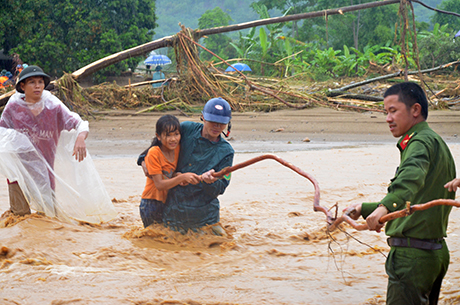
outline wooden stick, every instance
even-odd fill
[[[167,105],[179,99],[178,97],[177,97],[173,99],[164,103],[155,105],[151,107],[141,110],[135,113],[138,114],[151,111],[155,109],[156,108]]]
[[[167,80],[177,81],[180,79],[176,78],[171,78],[169,79],[165,79],[155,80],[139,82],[128,85],[123,86],[124,88],[135,87],[147,85],[157,83],[163,83]]]
[[[418,0],[410,0],[413,2],[419,3],[421,5],[431,10],[445,14],[453,15],[459,17],[460,17],[460,14],[458,14],[454,12],[445,11],[434,8],[429,6]]]

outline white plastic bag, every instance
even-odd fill
[[[43,157],[35,148],[27,136],[12,129],[0,127],[0,173],[11,181],[17,181],[30,205],[31,209],[41,212],[50,217],[56,217],[66,222],[80,221],[97,224],[108,221],[116,217],[117,213],[90,156],[87,152],[87,157],[81,162],[76,161],[72,155],[77,134],[76,130],[61,132],[55,156],[54,171],[48,164]],[[55,177],[55,190],[53,191],[50,185],[49,173]]]

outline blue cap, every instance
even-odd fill
[[[217,123],[224,124],[229,124],[231,117],[231,108],[228,102],[219,96],[218,98],[213,98],[208,101],[204,107],[202,112],[204,120]]]

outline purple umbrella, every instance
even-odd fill
[[[455,37],[459,37],[460,35],[460,30],[456,35],[455,33]]]

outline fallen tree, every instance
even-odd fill
[[[192,36],[195,41],[204,36],[242,30],[265,25],[319,17],[323,17],[340,14],[365,9],[400,3],[400,0],[386,0],[332,9],[325,10],[314,12],[304,13],[264,19],[238,24],[208,29],[197,30],[193,31]],[[99,70],[128,58],[143,55],[153,50],[164,47],[171,47],[177,43],[177,35],[165,37],[109,56],[101,59],[72,73],[72,76],[77,80],[88,76]]]
[[[400,3],[400,6],[406,6],[409,2],[405,0],[386,0],[314,12],[265,19],[233,25],[201,30],[182,29],[180,33],[160,39],[105,57],[70,74],[71,78],[76,81],[88,76],[106,67],[128,58],[145,54],[153,50],[164,47],[174,47],[178,60],[178,69],[180,82],[189,88],[183,91],[188,93],[181,96],[179,100],[187,102],[191,98],[196,97],[195,102],[203,98],[221,95],[227,97],[235,109],[240,109],[239,105],[234,100],[228,89],[221,85],[214,74],[209,71],[208,67],[202,64],[197,51],[190,45],[203,36],[234,31],[276,23],[341,14],[359,10]],[[328,105],[332,102],[312,98],[303,94],[295,94],[288,92],[276,92],[250,82],[246,79],[249,90],[255,90],[272,97],[289,107],[302,108],[310,105],[312,101],[317,104]],[[280,97],[281,93],[308,102],[303,105],[294,104]],[[5,104],[13,92],[0,96],[0,107]],[[52,87],[59,86],[57,83],[69,84],[69,82],[57,82],[50,83]],[[71,98],[73,94],[66,90],[60,90]],[[81,90],[76,86],[72,85],[73,90]],[[400,72],[390,77],[401,76]],[[191,42],[185,43],[184,37]],[[162,98],[164,103],[169,103],[164,100],[162,91]],[[346,107],[354,108],[356,107],[347,105]],[[191,73],[185,72],[191,69]],[[339,104],[335,100],[333,104]],[[421,1],[413,1],[419,3]],[[79,95],[78,91],[75,95]]]
[[[191,36],[195,41],[204,36],[240,30],[254,27],[277,23],[320,17],[335,15],[359,10],[400,3],[400,0],[384,0],[363,4],[325,10],[314,12],[304,13],[264,19],[233,25],[200,30],[190,31]],[[174,46],[178,44],[178,35],[174,35],[165,37],[130,49],[119,52],[98,60],[70,74],[77,81],[90,75],[102,69],[126,59],[129,58],[146,54],[151,51],[160,48]],[[13,91],[0,96],[0,107],[6,104]]]

